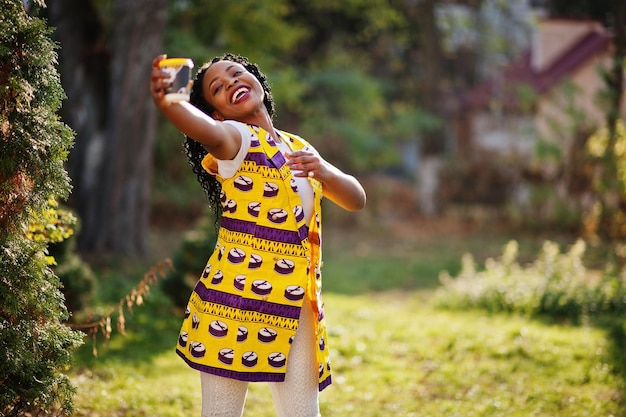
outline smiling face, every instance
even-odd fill
[[[219,120],[235,120],[253,124],[257,117],[268,115],[263,101],[265,96],[263,88],[259,80],[242,65],[238,63],[224,60],[213,63],[206,71],[202,85],[204,98],[215,111],[212,116]]]

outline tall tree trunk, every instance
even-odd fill
[[[114,25],[109,28],[102,27],[93,1],[49,0],[50,23],[58,28],[56,33],[61,45],[61,63],[62,81],[68,97],[63,117],[76,132],[76,146],[70,156],[70,173],[73,179],[74,191],[71,202],[81,218],[81,230],[78,238],[79,250],[87,252],[102,251],[132,255],[144,255],[148,253],[149,199],[151,186],[153,141],[156,125],[156,111],[151,102],[148,85],[152,57],[162,51],[167,12],[167,0],[115,0],[110,18]],[[111,32],[110,42],[105,47],[104,36]]]
[[[62,119],[76,132],[74,147],[68,158],[68,170],[73,183],[73,188],[70,203],[77,212],[81,220],[82,230],[78,240],[80,249],[87,249],[91,247],[98,228],[101,227],[99,210],[101,203],[98,198],[101,183],[103,178],[102,169],[108,106],[110,51],[105,44],[106,29],[102,25],[101,18],[91,1],[55,0],[48,0],[49,24],[56,28],[55,36],[61,45],[59,50],[61,81],[67,97],[61,110]]]
[[[614,28],[615,36],[614,41],[615,49],[612,70],[609,79],[609,86],[612,91],[610,108],[608,114],[608,126],[611,132],[611,140],[613,145],[615,143],[617,122],[620,118],[620,114],[623,100],[624,82],[624,61],[626,57],[626,3],[622,0],[613,0],[611,13],[614,18]]]
[[[616,153],[616,145],[618,138],[618,122],[622,116],[621,112],[624,90],[624,60],[626,56],[626,5],[623,0],[613,0],[609,12],[613,19],[612,25],[615,33],[614,38],[614,53],[612,67],[606,80],[610,98],[609,108],[607,112],[607,121],[609,137],[602,164],[602,181],[606,189],[602,196],[603,208],[600,223],[600,234],[618,242],[624,238],[623,203],[623,193],[619,179],[618,160]],[[623,255],[619,261],[624,262]]]
[[[416,55],[413,61],[410,65],[414,66],[414,71],[419,69],[421,75],[418,87],[418,94],[421,98],[421,106],[434,115],[445,118],[442,102],[442,83],[445,77],[443,65],[443,53],[441,43],[441,37],[436,18],[436,7],[440,1],[436,0],[425,0],[416,3],[407,2],[414,5],[412,10],[420,33],[420,38],[412,54]],[[440,129],[423,133],[425,140],[422,151],[426,154],[434,153],[439,154],[445,150],[445,133]]]
[[[167,13],[167,0],[116,0],[113,15],[115,24],[112,46],[110,101],[104,176],[107,180],[102,185],[102,220],[108,227],[100,231],[96,249],[110,249],[122,253],[146,254],[149,223],[149,200],[152,181],[152,166],[153,144],[156,128],[156,111],[150,97],[149,84],[152,58],[163,50],[163,43]]]

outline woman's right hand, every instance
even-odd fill
[[[160,68],[159,63],[168,56],[163,54],[153,58],[152,67],[150,89],[154,103],[159,109],[166,107],[168,103],[165,99],[165,91],[172,83],[168,81],[164,81],[170,76]]]

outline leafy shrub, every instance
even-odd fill
[[[579,240],[565,253],[561,253],[557,244],[549,241],[545,242],[539,255],[533,263],[524,267],[517,262],[518,246],[517,241],[511,241],[506,245],[500,258],[486,260],[483,270],[478,270],[472,256],[468,254],[464,255],[462,262],[462,269],[458,276],[453,279],[446,271],[439,276],[443,286],[436,295],[436,305],[447,308],[480,308],[492,312],[515,312],[530,316],[548,316],[577,323],[586,319],[620,315],[626,312],[626,273],[609,267],[604,271],[593,271],[586,268],[583,263],[583,258],[586,248],[584,241]]]
[[[215,246],[217,237],[214,218],[210,215],[205,215],[194,229],[186,233],[179,247],[173,255],[173,270],[170,271],[162,282],[162,287],[175,304],[180,307],[184,307],[187,303],[192,290],[195,284],[203,270],[209,257],[213,251]]]
[[[25,10],[25,2],[17,0],[0,0],[0,129],[0,301],[0,415],[7,417],[44,414],[53,411],[58,415],[73,415],[73,387],[65,372],[70,363],[71,352],[82,343],[82,335],[62,324],[68,316],[58,278],[50,268],[51,258],[45,254],[48,243],[66,238],[71,231],[60,229],[45,219],[55,219],[54,209],[50,207],[50,196],[64,198],[70,192],[69,179],[63,165],[73,141],[73,131],[60,122],[56,113],[64,96],[56,66],[55,44],[48,38],[51,32],[43,20],[30,17]],[[43,0],[34,0],[37,5],[44,6]],[[28,228],[37,224],[43,227]]]
[[[71,313],[76,313],[88,306],[93,299],[97,282],[94,272],[87,263],[83,261],[76,251],[76,238],[73,236],[63,241],[50,245],[49,249],[50,255],[54,257],[56,264],[53,268],[54,272],[58,277],[62,284],[61,290],[64,296],[67,309]]]
[[[36,242],[48,243],[48,262],[52,267],[53,271],[60,280],[62,285],[61,290],[64,296],[66,306],[69,312],[76,312],[86,306],[93,296],[96,280],[93,271],[80,257],[76,252],[76,232],[78,220],[72,211],[61,207],[55,199],[51,198],[48,201],[48,207],[41,212],[33,213],[26,232],[26,238]]]

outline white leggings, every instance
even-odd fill
[[[300,316],[299,325],[291,347],[284,382],[268,382],[273,397],[276,411],[278,417],[320,417],[318,397],[318,386],[314,328],[313,313],[309,301],[305,298]],[[227,378],[201,372],[202,394],[202,417],[242,417],[248,386],[248,382]]]

